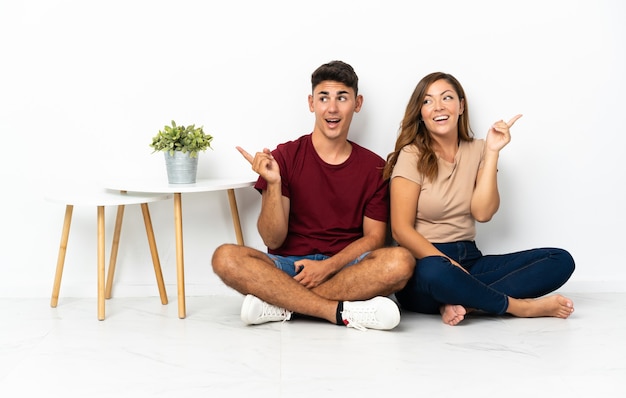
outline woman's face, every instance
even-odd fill
[[[453,86],[445,80],[441,79],[431,84],[427,90],[421,110],[421,116],[426,128],[431,134],[440,135],[447,135],[451,134],[458,135],[458,120],[464,109],[464,102],[459,97]]]

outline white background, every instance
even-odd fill
[[[512,130],[513,140],[501,153],[499,171],[502,205],[494,220],[479,228],[478,244],[487,254],[544,246],[568,248],[578,264],[569,289],[625,290],[626,274],[622,250],[624,242],[624,94],[626,87],[626,4],[618,1],[411,1],[203,1],[100,1],[0,0],[0,135],[4,145],[0,162],[1,192],[0,297],[46,297],[51,291],[65,207],[44,200],[45,189],[63,180],[82,186],[130,176],[161,176],[165,169],[162,153],[152,154],[148,145],[157,131],[173,119],[180,124],[202,125],[214,136],[213,149],[200,155],[199,177],[248,176],[253,172],[234,147],[239,144],[252,152],[310,132],[314,122],[307,106],[311,72],[321,64],[338,58],[353,65],[359,77],[365,106],[354,119],[350,138],[385,157],[392,150],[404,108],[417,82],[427,73],[440,70],[454,74],[465,87],[474,133],[481,139],[492,122],[524,113]],[[235,241],[225,192],[183,195],[186,280],[188,294],[202,295],[231,293],[212,272],[209,259],[218,244]],[[137,206],[127,207],[116,276],[115,295],[157,295],[141,213]],[[96,296],[95,208],[74,209],[61,296]],[[172,201],[151,204],[153,223],[169,295],[175,294],[175,256]],[[236,191],[246,243],[263,250],[255,225],[261,197],[251,188]],[[107,207],[107,247],[116,213]]]

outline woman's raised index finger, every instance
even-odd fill
[[[512,126],[517,120],[523,116],[522,114],[518,114],[511,119],[509,121],[507,124],[509,128],[512,127]]]

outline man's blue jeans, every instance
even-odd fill
[[[289,275],[293,277],[301,270],[297,270],[294,263],[299,260],[305,259],[317,261],[322,261],[329,258],[331,256],[320,254],[315,254],[300,256],[283,256],[267,253],[266,253],[268,257],[272,260],[278,269],[280,269]],[[355,264],[359,262],[371,252],[367,252],[362,254],[356,259],[344,266],[344,268]]]
[[[395,295],[402,308],[416,312],[438,314],[443,304],[456,304],[494,314],[504,314],[508,306],[508,296],[515,298],[536,298],[556,290],[566,282],[574,271],[575,265],[572,257],[566,250],[555,248],[540,248],[500,255],[483,255],[473,241],[434,244],[440,251],[460,264],[469,274],[452,264],[445,256],[429,256],[417,261],[414,274],[405,287]]]

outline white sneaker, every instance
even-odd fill
[[[287,310],[267,303],[252,295],[247,295],[244,299],[241,310],[241,318],[244,323],[250,325],[262,324],[262,323],[278,321],[286,321],[291,318],[292,312]]]
[[[400,323],[400,312],[396,303],[392,300],[386,297],[379,296],[366,301],[345,301],[343,304],[342,318],[345,325],[360,330],[372,329],[385,330],[389,330],[394,328]]]

